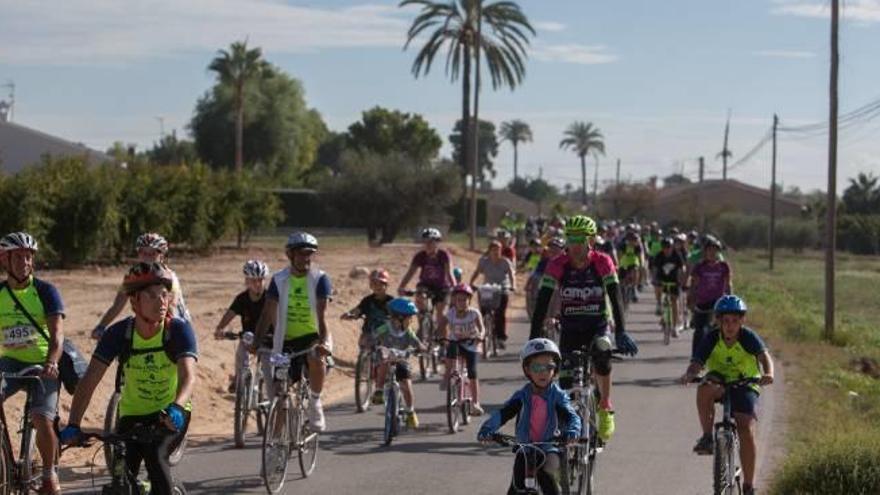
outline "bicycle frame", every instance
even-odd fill
[[[715,449],[713,467],[713,478],[715,493],[733,494],[740,493],[742,472],[739,460],[739,439],[736,424],[733,418],[731,392],[735,388],[748,386],[759,382],[754,378],[747,378],[724,384],[724,393],[719,402],[722,404],[722,419],[714,424]]]
[[[25,404],[22,413],[20,427],[20,442],[19,455],[16,460],[12,444],[5,409],[5,396],[0,396],[0,425],[2,429],[3,440],[9,449],[9,455],[10,467],[7,471],[11,476],[9,489],[28,493],[30,489],[35,489],[39,482],[39,475],[34,476],[31,456],[36,432],[31,418],[32,400],[30,390],[27,388]],[[5,380],[26,380],[35,381],[39,386],[43,387],[40,377],[32,374],[42,372],[43,367],[39,365],[34,365],[25,368],[17,373],[0,373],[0,390],[5,389]],[[5,494],[6,487],[2,487]],[[0,455],[5,455],[1,451]]]
[[[513,436],[498,434],[493,434],[491,438],[497,444],[504,447],[511,447],[516,458],[523,457],[524,475],[524,487],[516,487],[515,478],[511,481],[511,485],[516,493],[529,495],[538,494],[538,488],[537,474],[546,462],[546,453],[541,447],[554,447],[560,450],[560,470],[564,470],[563,466],[568,460],[564,454],[569,446],[559,437],[550,442],[520,442]],[[564,486],[561,486],[563,493],[567,493]],[[565,482],[561,478],[559,482]]]

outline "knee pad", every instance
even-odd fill
[[[597,374],[601,376],[608,376],[611,372],[612,369],[610,357],[610,353],[602,353],[601,355],[597,356],[594,362],[594,368]]]

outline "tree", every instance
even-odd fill
[[[232,88],[234,96],[235,134],[234,133],[235,153],[234,159],[236,173],[242,171],[243,165],[245,86],[250,82],[260,77],[269,66],[262,58],[261,48],[248,49],[246,40],[231,43],[229,50],[218,50],[218,56],[214,58],[208,66],[208,70],[215,72],[220,83]]]
[[[525,178],[514,178],[508,185],[508,189],[512,192],[540,204],[559,197],[559,189],[541,178],[531,179],[527,177]]]
[[[502,141],[507,141],[511,143],[514,153],[514,179],[518,179],[518,143],[530,142],[534,139],[529,125],[525,122],[521,120],[515,119],[516,120],[502,122],[499,132]]]
[[[564,133],[564,137],[560,142],[559,147],[562,149],[572,149],[580,159],[581,163],[582,187],[582,204],[587,205],[586,186],[586,156],[591,153],[596,155],[605,153],[604,140],[603,136],[598,128],[594,127],[592,123],[586,123],[578,121],[571,124]]]
[[[348,129],[347,145],[353,149],[373,152],[380,155],[386,155],[394,153],[404,154],[412,158],[417,164],[425,164],[437,157],[442,144],[442,139],[438,134],[421,115],[405,113],[395,110],[389,110],[378,106],[363,112],[361,120],[350,125]]]
[[[478,171],[477,179],[479,183],[484,183],[490,177],[494,178],[496,175],[494,168],[493,159],[497,156],[499,146],[495,131],[495,126],[491,121],[481,121],[479,126],[480,132],[479,134]],[[456,122],[453,132],[449,137],[450,144],[453,146],[453,160],[459,163],[463,152],[462,121],[460,120]],[[467,168],[461,170],[462,176],[466,176],[470,173]]]
[[[525,72],[526,47],[529,43],[528,33],[536,33],[517,4],[511,1],[503,0],[487,4],[482,0],[451,0],[443,1],[421,0],[403,0],[399,5],[403,7],[412,5],[422,7],[407,33],[406,49],[416,38],[427,39],[415,57],[411,70],[414,76],[427,75],[438,52],[446,45],[447,49],[446,75],[454,82],[462,75],[462,120],[464,124],[463,134],[470,137],[459,158],[461,167],[475,176],[478,162],[470,162],[471,153],[469,149],[476,140],[476,129],[470,129],[472,120],[470,108],[471,88],[471,65],[475,60],[478,68],[481,50],[484,55],[494,89],[504,85],[513,89],[522,82]],[[476,216],[475,179],[472,186],[471,216],[471,248],[475,248]],[[474,86],[479,95],[479,68]],[[488,24],[488,31],[482,29],[482,23]]]
[[[847,213],[856,214],[880,214],[880,186],[878,186],[879,178],[870,173],[859,173],[856,178],[851,178],[849,187],[844,192],[842,199]]]
[[[692,182],[690,179],[683,175],[678,173],[675,173],[670,175],[663,178],[663,187],[670,187],[691,184]]]
[[[152,148],[145,153],[150,162],[160,165],[169,165],[192,164],[198,161],[198,154],[195,145],[192,141],[178,139],[174,130],[172,133],[161,138],[159,142],[154,144]]]

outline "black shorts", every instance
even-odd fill
[[[455,341],[449,341],[446,347],[446,358],[451,359],[457,359],[460,355],[465,358],[467,373],[469,379],[477,379],[477,352],[468,350],[459,343]]]
[[[283,346],[283,352],[287,354],[299,352],[309,348],[317,342],[320,338],[318,333],[299,337],[289,340],[285,340]],[[293,360],[290,364],[289,375],[292,383],[298,382],[301,377],[301,372],[303,364],[308,365],[307,355],[301,355]]]
[[[738,413],[747,415],[757,419],[758,415],[758,408],[759,392],[753,388],[748,386],[735,387],[730,390],[731,406],[732,413]],[[724,383],[724,377],[718,373],[709,371],[706,375],[706,381],[718,383]]]
[[[397,381],[401,381],[408,380],[412,378],[412,373],[410,364],[408,362],[401,361],[394,363],[394,371]]]
[[[662,292],[676,297],[680,296],[681,288],[677,281],[666,281],[662,280],[658,280],[658,285],[660,285]]]
[[[594,341],[597,337],[604,336],[610,336],[610,325],[605,327],[593,329],[561,330],[559,346],[562,357],[562,365],[560,371],[559,380],[560,386],[564,389],[568,389],[572,387],[570,371],[576,365],[569,356],[575,351],[588,352],[592,347]],[[611,372],[611,364],[610,360],[611,354],[609,350],[607,353],[603,353],[595,358],[594,365],[595,370],[599,375],[606,376]]]
[[[450,292],[450,288],[441,288],[425,285],[420,283],[417,287],[417,291],[424,291],[428,293],[433,305],[444,304],[448,303],[448,299]]]

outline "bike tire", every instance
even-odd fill
[[[19,483],[26,487],[31,486],[36,480],[36,474],[37,470],[35,464],[35,431],[32,426],[26,427],[21,436],[21,454],[19,460]],[[29,494],[29,489],[25,488],[20,492],[24,495]]]
[[[460,407],[461,411],[461,422],[464,426],[470,424],[470,416],[471,410],[470,406],[471,404],[470,400],[463,400]]]
[[[182,482],[174,482],[174,484],[172,488],[172,495],[186,495],[186,491],[185,487]]]
[[[391,444],[395,435],[398,421],[398,408],[396,392],[393,387],[387,387],[386,391],[384,419],[385,420],[384,429],[383,441],[386,446]]]
[[[460,421],[460,410],[458,402],[459,396],[459,389],[461,385],[461,378],[454,374],[450,376],[447,388],[446,407],[448,431],[452,434],[457,433]]]
[[[357,412],[361,413],[366,411],[370,408],[373,385],[372,374],[372,363],[371,352],[365,350],[360,352],[357,359],[355,378],[355,399]]]
[[[236,384],[236,394],[234,416],[234,446],[237,448],[243,448],[245,444],[245,439],[250,412],[251,396],[253,392],[253,377],[250,369],[242,369]]]
[[[671,315],[671,305],[668,299],[665,295],[662,304],[662,310],[661,325],[663,333],[663,342],[665,346],[670,344],[672,328]]]
[[[595,472],[596,472],[598,456],[595,450],[589,449],[593,451],[587,453],[585,461],[581,461],[581,467],[578,478],[577,495],[595,495],[597,492],[596,479]]]
[[[727,445],[728,443],[726,432],[716,432],[713,460],[713,493],[716,495],[728,495],[733,492],[728,491],[727,482],[729,469],[732,467],[727,463],[729,462]]]
[[[289,418],[286,417],[288,413],[285,407],[291,407],[287,397],[273,399],[267,417],[265,432],[263,438],[261,461],[261,474],[268,493],[273,494],[280,492],[286,479],[290,450],[291,435]],[[283,418],[278,417],[283,414]]]
[[[310,426],[299,419],[296,422],[297,431],[298,453],[298,461],[301,472],[304,478],[308,477],[314,470],[316,466],[319,443],[319,436],[318,432],[312,432]],[[302,418],[302,410],[296,417]]]
[[[14,456],[12,446],[7,440],[7,436],[3,430],[0,430],[0,495],[12,495],[14,486]]]
[[[253,404],[255,411],[255,416],[258,434],[262,436],[265,432],[266,418],[268,414],[268,409],[266,405],[269,402],[266,396],[266,389],[265,380],[258,368],[256,383],[257,383],[257,387],[255,391],[255,403]]]
[[[488,315],[484,314],[483,321],[485,335],[491,339],[493,334],[492,322],[491,318],[488,317]],[[489,340],[484,340],[482,347],[482,356],[484,360],[489,358],[490,356],[489,348],[491,344]]]
[[[188,441],[188,431],[183,436],[176,448],[169,454],[168,462],[170,466],[175,466],[180,463],[184,455]]]
[[[105,435],[110,434],[115,432],[118,424],[118,408],[121,395],[119,392],[114,392],[111,396],[106,409],[104,423],[103,432]],[[106,444],[103,449],[106,466],[110,469],[113,464],[114,454],[114,450],[111,444]]]

